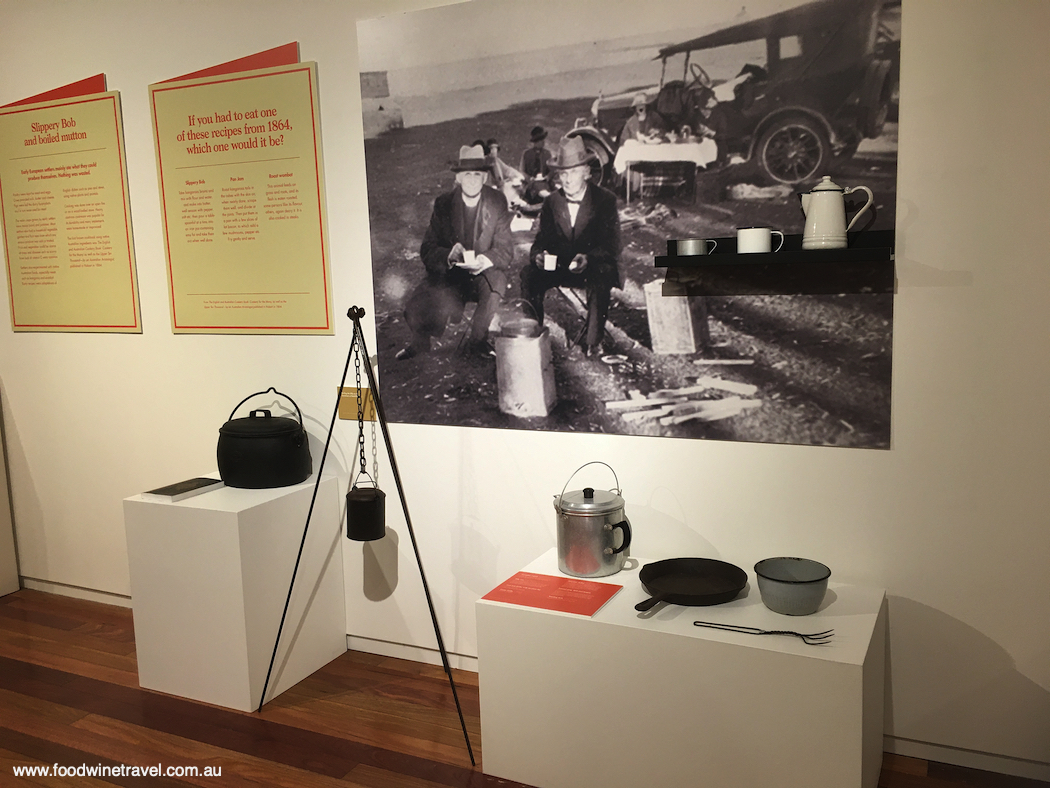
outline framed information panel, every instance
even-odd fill
[[[0,203],[13,331],[141,332],[141,325],[119,93],[93,92],[77,96],[76,85],[91,85],[104,91],[104,78],[101,74],[93,83],[89,80],[0,109]]]
[[[316,63],[295,63],[276,67],[192,77],[151,85],[150,92],[168,265],[172,328],[177,333],[333,333]]]

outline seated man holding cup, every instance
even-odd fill
[[[562,286],[585,289],[587,295],[587,317],[586,332],[581,342],[588,356],[600,355],[612,288],[624,286],[619,267],[621,240],[617,201],[614,194],[589,182],[590,164],[596,156],[587,150],[579,137],[564,137],[548,166],[562,186],[546,198],[540,213],[539,230],[530,251],[530,262],[521,270],[521,295],[530,303],[542,325],[545,293],[551,288]]]
[[[511,217],[505,197],[495,188],[484,185],[492,165],[481,146],[463,146],[451,168],[456,174],[456,187],[436,199],[430,221],[420,248],[420,255],[427,275],[409,296],[404,312],[406,322],[412,331],[412,341],[395,356],[400,361],[430,350],[432,337],[441,337],[449,321],[458,323],[468,302],[478,303],[472,321],[467,353],[479,355],[488,355],[487,332],[508,285],[506,270],[512,262],[514,249],[510,226]]]

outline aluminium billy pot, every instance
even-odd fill
[[[230,487],[257,489],[284,487],[305,481],[311,475],[312,467],[308,436],[303,426],[301,412],[293,399],[271,387],[267,391],[254,393],[237,404],[227,422],[220,429],[216,453],[218,469],[223,482]],[[274,393],[289,400],[296,409],[298,420],[273,416],[269,410],[252,410],[247,418],[233,419],[238,408],[254,396],[270,392]]]
[[[566,493],[564,489],[554,500],[557,517],[558,562],[560,571],[569,575],[592,578],[613,575],[621,570],[631,542],[631,526],[625,514],[625,505],[618,486],[610,491],[587,488]]]

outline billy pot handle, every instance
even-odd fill
[[[285,394],[276,390],[273,386],[266,390],[249,395],[236,405],[231,414],[228,420],[232,420],[235,413],[243,404],[253,397],[271,392],[273,392],[279,396],[283,397],[290,401],[295,408],[297,413],[299,422],[302,428],[303,422],[301,411],[298,406],[292,398]]]
[[[623,536],[622,545],[618,548],[606,548],[604,552],[609,555],[621,553],[627,549],[630,545],[632,537],[632,533],[629,521],[626,517],[623,521],[614,525],[607,524],[603,527],[608,530],[621,529]]]
[[[607,463],[600,461],[591,461],[581,466],[575,471],[573,473],[566,482],[558,498],[558,506],[560,508],[565,490],[573,477],[581,470],[591,464],[601,464],[606,466],[613,474],[616,485],[614,489],[617,495],[622,495],[622,494],[615,471]]]

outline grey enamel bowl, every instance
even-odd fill
[[[766,607],[778,613],[796,616],[815,613],[825,597],[831,570],[823,564],[809,559],[792,557],[774,557],[759,561],[755,566],[761,598]]]

